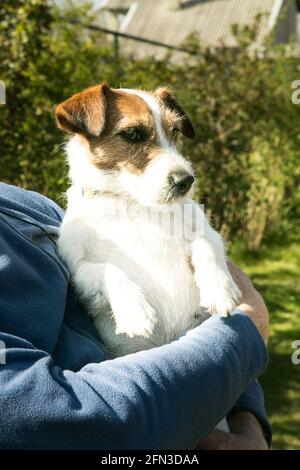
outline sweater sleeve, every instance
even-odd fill
[[[227,319],[216,315],[171,344],[97,364],[89,364],[77,372],[60,369],[47,353],[35,348],[27,341],[11,335],[0,333],[1,345],[5,345],[0,366],[0,449],[193,449],[197,442],[209,432],[229,411],[250,382],[262,373],[267,363],[267,352],[261,337],[253,323],[244,313],[237,312]]]
[[[230,411],[229,416],[240,411],[247,411],[252,413],[257,418],[261,425],[267,442],[268,446],[271,447],[272,441],[272,428],[267,417],[264,401],[264,394],[262,388],[257,380],[251,382],[247,388],[241,395]]]

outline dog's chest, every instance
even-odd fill
[[[120,217],[116,218],[106,217],[99,217],[95,225],[98,237],[98,243],[92,246],[92,255],[94,259],[98,258],[100,262],[109,262],[117,266],[142,288],[151,305],[165,317],[171,318],[182,317],[189,317],[197,311],[199,304],[199,293],[194,278],[193,268],[191,262],[191,242],[183,237],[183,233],[175,233],[174,228],[175,222],[172,229],[167,222],[155,221],[146,216],[139,217]]]

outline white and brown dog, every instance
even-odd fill
[[[239,302],[240,293],[227,268],[224,244],[220,235],[212,229],[201,207],[191,199],[192,187],[194,180],[191,164],[176,150],[176,138],[179,131],[188,138],[194,138],[194,129],[186,114],[166,88],[160,88],[152,92],[127,89],[112,89],[105,82],[75,95],[56,107],[57,126],[75,135],[67,143],[67,150],[71,181],[66,214],[61,226],[58,244],[60,254],[68,265],[77,291],[93,319],[100,336],[113,357],[168,343],[202,322],[208,314],[219,313],[227,316]]]

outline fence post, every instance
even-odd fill
[[[119,35],[120,34],[116,33],[114,35],[114,55],[116,60],[118,60],[119,56]]]

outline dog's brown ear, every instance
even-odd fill
[[[192,139],[195,137],[195,131],[191,121],[182,107],[178,103],[174,97],[171,93],[167,87],[161,87],[155,90],[155,94],[163,101],[165,105],[178,113],[182,119],[182,132],[185,137]]]
[[[59,128],[72,133],[77,133],[87,137],[92,136],[99,136],[104,127],[105,123],[106,99],[106,94],[111,88],[105,83],[91,87],[81,92],[74,95],[65,101],[55,107],[55,111],[57,124]]]

